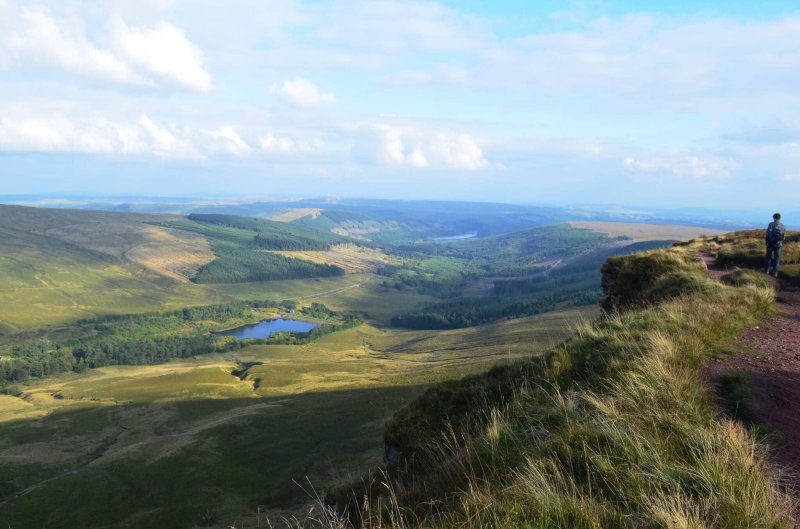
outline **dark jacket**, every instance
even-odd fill
[[[766,231],[765,238],[767,245],[777,246],[781,246],[785,237],[785,226],[778,220],[770,222]]]

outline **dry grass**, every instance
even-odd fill
[[[292,208],[269,216],[268,219],[283,222],[291,222],[298,219],[309,216],[316,219],[322,212],[322,210],[317,208]]]
[[[320,264],[328,264],[338,266],[348,272],[353,273],[369,272],[373,273],[393,261],[388,255],[379,250],[348,244],[334,246],[329,251],[278,251],[272,252],[288,257],[300,259]]]

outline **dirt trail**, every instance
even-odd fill
[[[800,496],[800,289],[773,279],[777,294],[778,315],[761,321],[758,325],[745,331],[738,341],[736,348],[741,353],[708,363],[705,369],[706,378],[717,385],[727,374],[746,372],[747,384],[751,393],[746,400],[744,414],[751,423],[769,426],[774,431],[769,440],[771,459],[779,466],[787,470],[788,485],[795,495]],[[718,277],[725,272],[714,265],[713,259],[704,257],[711,277]]]

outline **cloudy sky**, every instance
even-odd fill
[[[532,203],[797,208],[800,198],[800,9],[795,2],[492,1],[276,0],[62,0],[49,2],[0,0],[0,194],[123,194],[287,197],[320,195],[487,200]]]

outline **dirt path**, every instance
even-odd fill
[[[708,363],[704,369],[707,378],[718,386],[721,380],[733,373],[743,373],[750,393],[745,400],[745,408],[742,415],[753,424],[767,425],[773,432],[769,439],[771,459],[779,466],[787,470],[788,485],[795,495],[800,496],[800,289],[794,288],[781,281],[772,280],[776,287],[778,315],[764,320],[754,327],[745,331],[738,341],[736,348],[741,353]],[[704,258],[709,268],[709,276],[718,277],[724,272],[715,266],[712,259]]]

